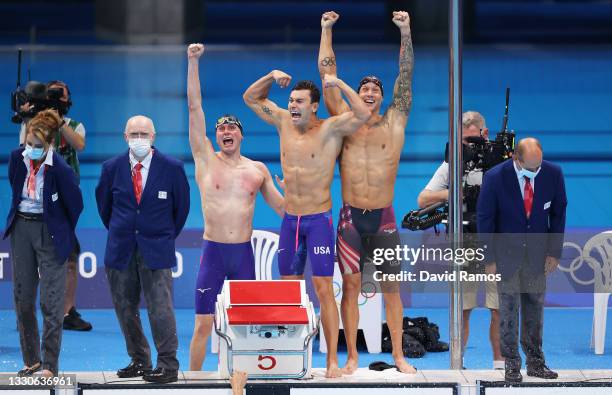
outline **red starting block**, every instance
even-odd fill
[[[215,322],[215,330],[219,337],[219,374],[227,379],[234,370],[246,371],[251,378],[267,378],[271,379],[288,378],[311,378],[312,340],[318,329],[318,323],[313,306],[305,290],[305,282],[296,280],[278,281],[246,281],[230,280],[225,282],[222,292],[217,296]]]

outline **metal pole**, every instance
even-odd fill
[[[461,248],[462,243],[462,152],[461,148],[462,128],[462,34],[461,18],[462,0],[450,0],[449,11],[449,181],[449,217],[448,221],[450,240],[453,249]],[[455,280],[451,283],[449,316],[450,350],[450,369],[463,369],[462,342],[462,295],[459,274],[461,266],[452,261],[450,270],[455,273]]]

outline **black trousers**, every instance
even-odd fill
[[[498,283],[500,323],[501,353],[506,361],[506,367],[521,368],[521,358],[518,350],[519,328],[520,321],[520,342],[527,359],[527,366],[535,367],[545,363],[542,347],[543,321],[543,309],[546,281],[545,273],[535,274],[521,267],[509,278],[504,278]]]
[[[152,270],[145,266],[141,253],[136,249],[128,266],[123,270],[106,267],[106,272],[110,287],[115,310],[126,344],[127,351],[132,361],[142,363],[147,367],[151,367],[151,353],[149,345],[142,328],[139,309],[141,291],[143,291],[147,307],[149,320],[157,353],[157,367],[178,370],[179,363],[176,357],[178,342],[172,296],[172,284],[171,269],[162,269]]]

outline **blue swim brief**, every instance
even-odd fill
[[[196,314],[214,314],[217,296],[221,291],[225,279],[234,280],[255,280],[255,265],[253,252],[251,242],[237,243],[222,243],[206,240],[204,240],[202,246],[202,252],[199,271],[196,284],[195,297]]]

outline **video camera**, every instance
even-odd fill
[[[493,141],[487,140],[483,136],[468,137],[462,147],[463,174],[467,174],[473,171],[480,171],[484,174],[488,170],[511,157],[514,151],[515,135],[514,131],[507,130],[510,88],[506,88],[506,102],[502,128]],[[419,210],[413,210],[404,216],[401,227],[413,230],[424,230],[434,226],[448,219],[448,202],[439,202]],[[463,202],[466,207],[463,224],[468,227],[469,231],[475,232],[475,219],[476,207],[481,185],[470,185],[464,182],[463,189]],[[448,143],[446,144],[445,161],[448,162]]]
[[[64,93],[62,88],[48,88],[47,84],[36,81],[29,81],[24,88],[21,88],[21,74],[22,52],[20,48],[18,51],[18,66],[17,87],[11,94],[11,107],[14,113],[11,119],[12,123],[21,123],[26,119],[32,118],[38,113],[47,109],[55,109],[62,116],[66,114],[72,104],[71,100],[63,101],[61,99]],[[30,104],[28,111],[21,108],[26,104]]]

